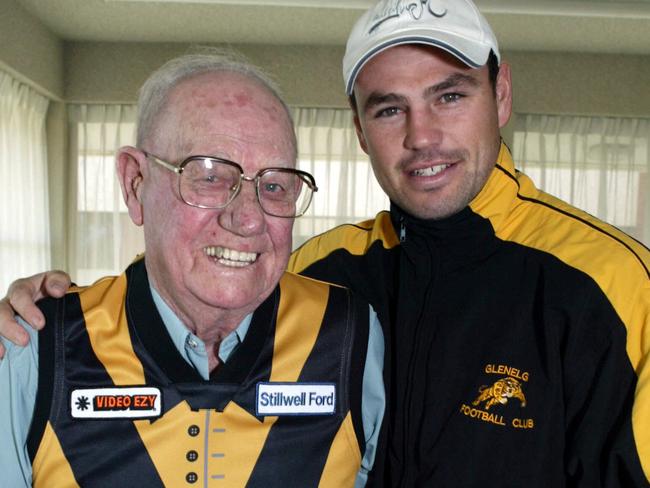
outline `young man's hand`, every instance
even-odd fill
[[[44,316],[35,304],[39,299],[49,296],[57,298],[63,296],[70,286],[71,282],[69,275],[62,271],[57,270],[36,274],[27,278],[18,279],[11,284],[5,297],[0,300],[0,335],[17,345],[24,346],[29,342],[29,335],[17,321],[14,315],[18,315],[36,330],[41,329],[45,324]],[[0,358],[4,357],[5,349],[0,342]]]

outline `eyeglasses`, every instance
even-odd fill
[[[236,197],[241,189],[242,181],[254,182],[257,199],[264,213],[275,217],[292,218],[302,216],[308,209],[314,192],[318,190],[313,176],[307,172],[291,168],[265,168],[257,172],[255,176],[245,176],[242,167],[237,163],[217,157],[196,155],[188,157],[177,166],[167,162],[143,150],[146,157],[179,175],[179,193],[183,201],[190,206],[209,209],[226,208]]]

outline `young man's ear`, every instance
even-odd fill
[[[511,69],[507,63],[501,63],[497,77],[496,84],[496,99],[499,127],[502,128],[507,124],[511,116],[512,110],[512,92]]]
[[[357,97],[353,96],[348,97],[348,101],[353,112],[353,120],[358,140],[361,147],[366,154],[368,153],[368,147],[367,142],[362,130],[358,113],[358,109],[356,103],[356,98]]]
[[[359,121],[358,115],[354,114],[354,122],[357,136],[360,146],[365,153],[368,154],[368,147],[367,142]]]
[[[122,194],[132,220],[136,225],[141,226],[143,222],[142,196],[143,170],[146,163],[146,157],[142,151],[130,146],[125,146],[119,149],[116,160],[118,177],[121,188]]]

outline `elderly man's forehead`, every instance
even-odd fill
[[[268,88],[258,81],[239,73],[229,72],[200,74],[178,84],[171,93],[161,121],[164,128],[162,136],[174,141],[174,146],[184,154],[194,154],[200,150],[207,151],[221,148],[231,155],[230,159],[245,155],[243,148],[277,154],[278,159],[291,160],[295,159],[295,142],[291,120],[284,106]]]
[[[260,115],[265,115],[277,122],[284,122],[286,118],[286,112],[281,102],[270,89],[258,80],[239,72],[222,71],[199,74],[181,81],[172,91],[170,95],[170,104],[174,104],[180,109],[184,109],[191,112],[198,109],[207,109],[220,108],[224,111],[240,111],[255,110]]]
[[[226,134],[212,133],[208,135],[197,135],[185,138],[179,142],[179,150],[181,155],[186,156],[198,154],[217,157],[244,164],[251,160],[263,157],[268,166],[295,166],[295,160],[293,147],[290,140],[280,140],[261,137],[255,134],[250,134],[239,137]]]

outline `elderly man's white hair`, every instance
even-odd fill
[[[240,74],[258,83],[280,102],[286,112],[289,123],[293,127],[291,112],[281,95],[276,83],[264,72],[234,52],[215,49],[210,49],[200,53],[183,55],[169,61],[157,70],[148,78],[140,89],[138,103],[137,143],[140,148],[151,136],[155,136],[156,123],[161,112],[165,107],[170,93],[177,85],[186,80],[202,74],[230,72]],[[294,150],[294,160],[296,150],[295,133],[292,128],[291,134]]]

